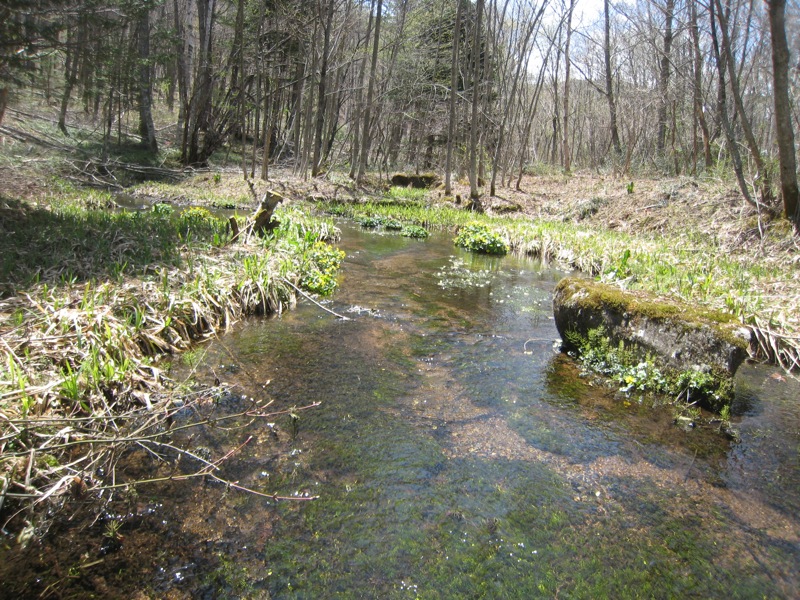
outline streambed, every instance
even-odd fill
[[[343,321],[307,302],[278,318],[249,320],[207,348],[191,375],[201,381],[221,379],[235,385],[236,395],[225,400],[234,412],[240,395],[272,399],[277,410],[320,402],[318,407],[240,429],[198,431],[189,442],[218,456],[252,438],[224,468],[224,477],[266,492],[318,500],[279,502],[198,481],[139,487],[123,519],[121,543],[104,549],[101,523],[72,533],[67,526],[59,533],[79,556],[102,561],[77,574],[71,588],[128,597],[138,590],[153,597],[360,598],[579,598],[794,597],[800,586],[800,416],[797,384],[771,368],[745,364],[737,377],[737,442],[707,428],[684,431],[674,426],[670,407],[653,408],[584,378],[573,361],[557,352],[550,293],[565,272],[524,258],[474,256],[454,248],[449,237],[437,234],[425,241],[370,233],[342,222],[345,259],[340,288],[326,307],[350,318]],[[69,560],[46,548],[68,574]],[[189,375],[189,367],[176,367],[175,377]]]

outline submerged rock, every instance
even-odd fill
[[[567,335],[574,332],[585,338],[589,330],[602,327],[615,345],[622,341],[627,347],[641,351],[643,359],[647,354],[661,367],[671,371],[697,370],[711,373],[720,378],[731,378],[748,354],[752,333],[731,315],[660,298],[640,291],[625,291],[613,286],[585,279],[569,277],[560,281],[556,288],[553,301],[555,323],[567,349],[572,349]]]

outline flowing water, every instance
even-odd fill
[[[294,420],[290,457],[259,466],[256,452],[240,472],[243,481],[267,480],[264,489],[299,495],[320,495],[314,502],[270,504],[269,537],[262,542],[245,539],[251,572],[262,569],[248,584],[282,598],[359,597],[363,598],[706,597],[790,597],[796,594],[800,564],[800,467],[798,457],[800,413],[788,383],[772,370],[745,366],[739,382],[740,442],[732,443],[712,428],[683,431],[673,424],[672,410],[621,396],[583,376],[570,359],[556,352],[551,291],[564,272],[526,259],[474,256],[456,250],[445,235],[422,241],[370,234],[345,226],[341,246],[347,253],[340,289],[327,307],[351,319],[342,321],[308,303],[278,319],[250,322],[212,349],[205,363],[217,369],[230,362],[243,386],[269,380],[268,393],[281,406],[323,403]],[[246,498],[234,516],[242,521],[263,519],[264,499]]]
[[[183,593],[198,597],[345,598],[792,598],[800,587],[800,413],[797,383],[766,367],[743,365],[738,380],[736,442],[709,426],[685,431],[674,425],[671,408],[624,396],[582,374],[571,359],[558,353],[551,304],[552,288],[565,271],[518,257],[495,258],[461,253],[443,234],[424,241],[370,234],[342,223],[345,259],[340,289],[325,307],[350,318],[344,321],[306,301],[279,318],[251,320],[212,344],[193,374],[201,380],[220,378],[236,385],[237,394],[224,400],[234,412],[241,395],[273,400],[276,412],[295,407],[296,419],[284,414],[227,432],[212,430],[196,435],[191,443],[218,456],[254,436],[225,466],[225,477],[264,492],[318,500],[278,501],[191,482],[163,488],[171,500],[140,488],[139,508],[117,553],[129,552],[127,567],[150,565],[150,585],[165,595]],[[107,573],[104,582],[131,585]],[[152,513],[154,525],[135,525]]]

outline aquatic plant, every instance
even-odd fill
[[[592,371],[602,375],[617,383],[621,392],[629,394],[635,391],[669,395],[676,404],[682,402],[688,405],[699,402],[720,412],[729,404],[732,393],[730,382],[721,380],[708,372],[692,369],[671,373],[665,372],[657,366],[649,355],[642,361],[639,355],[621,341],[617,344],[613,343],[603,327],[588,330],[586,337],[574,332],[568,332],[566,336],[571,344],[578,349],[578,355],[583,365]]]
[[[461,228],[454,240],[455,245],[469,250],[475,252],[490,254],[506,254],[509,249],[508,245],[502,236],[493,230],[488,225],[477,222],[472,222]]]
[[[332,294],[337,285],[336,276],[342,260],[346,256],[344,252],[331,246],[324,242],[316,241],[307,251],[303,262],[302,275],[300,279],[300,285],[311,292],[326,296]]]
[[[364,228],[378,228],[381,224],[381,219],[373,216],[364,215],[356,217],[356,221]]]
[[[424,239],[430,235],[428,231],[424,228],[416,225],[406,225],[402,227],[401,232],[400,232],[402,236],[407,237],[419,239]]]

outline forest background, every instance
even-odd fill
[[[764,3],[753,0],[644,0],[585,4],[574,0],[513,1],[509,0],[321,0],[309,1],[139,0],[63,2],[58,0],[10,1],[0,6],[0,108],[37,98],[53,108],[64,136],[80,117],[102,126],[105,155],[127,130],[137,130],[150,153],[167,148],[181,165],[204,165],[223,146],[239,143],[243,172],[267,179],[270,161],[291,162],[296,172],[316,176],[335,167],[362,181],[369,169],[409,169],[443,171],[447,196],[451,193],[451,176],[469,178],[472,208],[480,208],[480,185],[493,197],[499,187],[519,187],[522,176],[541,167],[605,169],[619,174],[646,171],[666,175],[735,174],[740,195],[759,210],[782,213],[798,224],[798,201],[793,133],[799,117],[791,101],[794,67],[789,49],[800,43],[795,7],[779,0]]]

